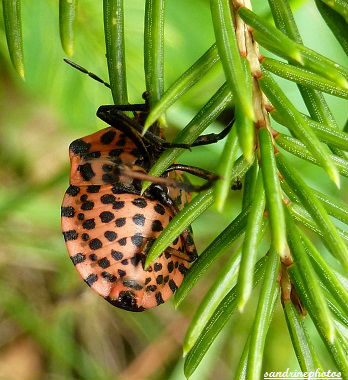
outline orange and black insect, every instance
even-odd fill
[[[61,210],[63,234],[70,257],[77,270],[85,282],[95,291],[116,307],[131,311],[143,311],[164,303],[179,287],[190,264],[197,256],[191,229],[184,231],[145,271],[144,266],[145,259],[151,245],[171,220],[190,199],[190,192],[208,188],[218,176],[199,168],[174,163],[158,178],[148,177],[148,171],[165,149],[173,147],[189,148],[193,146],[209,144],[223,138],[228,133],[230,126],[226,127],[221,133],[201,136],[190,146],[168,143],[156,133],[158,128],[155,124],[145,135],[141,136],[144,121],[148,112],[146,103],[133,105],[108,105],[99,107],[96,115],[109,125],[100,131],[76,140],[70,144],[69,151],[71,164],[70,185],[65,194]],[[183,176],[184,171],[208,180],[202,187],[192,186]],[[141,195],[142,180],[149,180],[154,183]],[[78,65],[67,62],[106,85],[102,80]],[[132,119],[123,112],[131,111],[135,114]]]

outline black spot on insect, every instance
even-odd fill
[[[165,214],[165,208],[160,204],[156,204],[154,207],[154,209],[158,214],[163,215]]]
[[[120,246],[125,246],[127,243],[127,238],[125,237],[123,239],[122,237],[119,241],[118,239],[118,242]]]
[[[79,213],[77,216],[78,220],[82,221],[83,219],[84,221],[85,215],[83,213]]]
[[[135,224],[139,226],[144,226],[145,222],[145,218],[143,214],[135,214],[132,219]]]
[[[102,243],[98,238],[94,238],[96,239],[92,239],[89,243],[89,247],[93,250],[96,250],[102,248]]]
[[[137,266],[139,262],[141,262],[143,255],[141,254],[137,254],[130,259],[131,263],[135,266]]]
[[[100,219],[103,223],[107,223],[113,220],[115,217],[113,213],[108,211],[105,211],[99,214]]]
[[[124,280],[123,283],[124,286],[135,289],[136,290],[140,290],[144,287],[142,285],[137,282],[133,280]]]
[[[61,207],[61,216],[64,217],[70,217],[68,218],[74,217],[75,213],[75,209],[73,207],[69,206],[67,207]]]
[[[105,271],[104,270],[101,274],[102,277],[106,279],[110,282],[115,282],[117,280],[116,276],[112,275],[112,274]]]
[[[110,204],[114,202],[115,200],[115,196],[111,194],[106,194],[102,196],[101,197],[100,199],[103,204]]]
[[[156,282],[156,283],[160,285],[161,284],[163,283],[163,275],[159,275],[158,277],[157,275]]]
[[[103,182],[107,184],[109,184],[113,183],[116,179],[114,175],[108,174],[103,174],[102,177]]]
[[[90,274],[85,280],[86,283],[90,286],[98,280],[98,278],[96,274]]]
[[[78,186],[70,185],[66,191],[66,195],[67,194],[71,196],[75,196],[80,192],[80,188]]]
[[[109,267],[110,265],[110,264],[109,260],[105,257],[104,257],[98,261],[98,265],[102,268],[105,269]]]
[[[89,219],[85,221],[84,221],[82,225],[84,229],[90,230],[95,228],[95,224],[94,217],[93,219]]]
[[[114,202],[113,203],[113,209],[117,209],[118,210],[123,208],[125,204],[125,202],[123,201],[116,201]]]
[[[151,291],[152,292],[157,290],[157,286],[155,285],[150,285],[146,287],[146,291]]]
[[[139,247],[142,245],[144,237],[140,234],[138,233],[134,235],[131,238],[132,243],[136,246]]]
[[[177,260],[175,263],[175,268],[178,268],[179,262]]]
[[[161,270],[162,268],[162,264],[160,263],[155,263],[154,265],[154,269],[156,272]]]
[[[76,240],[78,237],[78,232],[77,234],[76,230],[71,230],[63,232],[63,236],[65,241],[67,241]]]
[[[128,259],[125,259],[121,261],[121,264],[124,265],[128,265],[129,261],[128,263]]]
[[[120,269],[118,269],[118,273],[120,277],[124,277],[126,274],[126,272]]]
[[[160,304],[164,303],[164,301],[160,292],[159,292],[155,294],[155,298],[156,298],[157,305],[161,305]]]
[[[111,191],[115,194],[126,194],[130,192],[129,188],[126,186],[120,183],[119,183],[115,185],[111,188]]]
[[[181,274],[185,275],[186,274],[188,270],[184,265],[185,264],[181,263],[178,268]]]
[[[91,146],[91,144],[87,143],[80,139],[77,139],[70,144],[69,149],[71,151],[75,154],[80,155],[80,156],[88,153],[89,150]]]
[[[149,277],[148,276],[145,280],[145,285],[147,285],[150,281],[151,283],[151,278]]]
[[[83,202],[87,201],[88,197],[88,195],[86,194],[84,194],[80,196],[80,201]]]
[[[102,169],[104,172],[108,172],[107,173],[112,171],[112,165],[106,164],[105,163],[102,167]]]
[[[77,253],[76,255],[70,257],[71,260],[74,265],[76,265],[85,261],[86,260],[86,256],[85,255],[81,253]]]
[[[120,218],[116,219],[115,223],[116,227],[121,227],[125,225],[126,223],[126,218]]]
[[[166,251],[164,253],[166,259],[169,259],[171,256],[171,254]]]
[[[82,178],[86,181],[88,181],[92,179],[95,175],[95,174],[90,163],[86,163],[82,165],[79,165],[78,168],[79,172],[80,171]]]
[[[179,237],[176,237],[172,243],[174,245],[176,245],[178,243]]]
[[[85,160],[97,159],[98,158],[101,156],[101,152],[99,151],[93,151],[95,152],[91,152],[85,155],[84,156]]]
[[[169,277],[167,274],[164,278],[164,283],[167,283],[169,279]]]
[[[90,238],[88,234],[87,233],[83,233],[81,236],[82,240],[84,241],[88,241]]]
[[[90,260],[94,262],[97,261],[98,257],[96,254],[90,254],[89,257]]]
[[[122,253],[118,251],[112,250],[111,252],[111,256],[117,261],[121,260],[123,258],[123,254]]]
[[[174,264],[173,261],[170,261],[167,266],[169,273],[173,272],[174,268]]]
[[[99,185],[91,185],[87,187],[87,192],[90,193],[98,193],[100,191],[100,187],[102,186]]]
[[[145,208],[147,205],[147,203],[145,199],[143,198],[137,198],[132,201],[132,202],[135,206],[141,208]]]
[[[81,205],[81,209],[86,211],[87,210],[92,210],[94,206],[94,202],[91,201],[87,201],[85,202]]]
[[[104,234],[105,238],[109,241],[111,242],[115,240],[116,240],[117,236],[117,232],[116,234],[114,231],[106,231]]]
[[[105,145],[110,144],[113,140],[116,134],[116,132],[112,130],[109,130],[109,131],[103,134],[100,139],[101,143]]]
[[[152,231],[157,232],[162,231],[163,229],[162,223],[158,220],[154,220],[152,223],[152,227],[151,225]]]
[[[125,150],[121,149],[114,149],[109,152],[109,156],[113,157],[117,157]]]
[[[169,282],[169,286],[173,293],[176,291],[178,287],[177,286],[173,279],[170,279]]]

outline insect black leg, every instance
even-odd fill
[[[147,104],[142,103],[140,104],[134,104],[114,105],[108,105],[102,106],[100,107],[105,107],[104,109],[105,111],[107,107],[110,111],[110,112],[115,111],[130,111],[135,112],[139,111],[140,112],[144,112],[148,111],[148,107]]]
[[[164,251],[180,259],[184,260],[188,262],[192,262],[196,260],[198,256],[196,252],[185,252],[179,251],[171,247],[167,247]],[[185,273],[187,270],[186,268],[186,270],[184,269]]]
[[[217,134],[213,133],[200,136],[191,144],[191,148],[192,147],[207,145],[215,143],[227,136],[233,125],[234,120],[233,120],[219,133]]]
[[[177,168],[173,169],[169,168],[164,174],[165,175],[168,171],[177,170],[185,171],[198,176],[202,178],[208,179],[207,183],[201,186],[196,186],[189,183],[185,183],[171,178],[158,177],[152,176],[140,171],[136,171],[120,164],[115,172],[115,175],[125,176],[129,178],[137,179],[141,181],[148,181],[157,184],[163,185],[169,187],[182,189],[188,192],[199,192],[204,190],[210,188],[215,180],[220,178],[214,174],[198,168],[188,167],[184,165],[179,165],[180,169]]]
[[[113,105],[105,106],[103,107],[108,107],[108,108],[120,111],[145,112],[146,113],[150,112],[149,111],[149,98],[147,92],[144,92],[142,96],[145,102],[144,103],[136,104]]]
[[[182,188],[189,192],[193,191],[198,192],[205,190],[211,187],[216,180],[219,179],[219,176],[206,170],[192,166],[185,165],[181,164],[173,164],[163,173],[165,174],[171,171],[182,171],[196,176],[207,180],[207,182],[200,186],[196,186],[189,183],[184,184]]]
[[[233,119],[221,132],[217,134],[213,133],[200,136],[191,144],[182,144],[178,143],[164,142],[161,146],[166,149],[171,148],[182,148],[189,149],[193,147],[207,145],[215,143],[227,136],[233,125]]]
[[[176,214],[179,210],[177,206],[174,202],[169,196],[167,187],[160,184],[154,184],[144,193],[148,192],[155,196],[155,199],[159,200],[162,203],[171,207],[175,210]]]
[[[208,180],[215,180],[219,178],[217,175],[204,169],[192,166],[181,164],[173,164],[164,172],[167,173],[173,171],[183,171],[201,178]]]

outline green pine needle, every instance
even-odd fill
[[[61,43],[64,50],[66,54],[70,57],[74,54],[75,36],[75,23],[77,14],[78,6],[78,0],[59,0],[59,23]]]
[[[242,251],[242,255],[237,285],[238,289],[238,299],[237,303],[239,311],[242,312],[251,295],[253,270],[256,260],[258,244],[258,237],[262,227],[264,210],[265,208],[265,197],[262,176],[259,172],[250,212],[248,219]]]
[[[22,35],[21,14],[21,0],[2,0],[3,13],[5,28],[7,43],[8,48],[11,60],[14,67],[23,80],[25,76],[24,62],[23,45]]]
[[[126,71],[125,56],[124,27],[123,0],[103,0],[104,22],[104,28],[106,51],[106,55],[108,67],[110,83],[113,99],[115,104],[128,104]]]

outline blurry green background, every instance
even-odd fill
[[[58,1],[24,0],[22,13],[26,71],[26,81],[22,82],[15,74],[9,61],[3,27],[0,21],[0,179],[0,379],[163,379],[184,380],[181,341],[193,312],[223,263],[224,259],[199,283],[178,311],[170,301],[157,309],[135,314],[114,308],[93,292],[82,282],[69,260],[60,231],[60,206],[63,194],[68,184],[68,145],[73,139],[92,133],[105,125],[94,116],[98,105],[111,103],[111,96],[107,89],[63,63],[64,54],[60,46],[58,26]],[[167,87],[213,43],[213,35],[208,0],[167,0],[165,58],[165,82]],[[253,315],[254,306],[251,302],[243,317],[236,315],[217,340],[192,379],[209,380],[231,379],[240,356]],[[102,2],[93,0],[80,1],[74,61],[107,79],[102,18]],[[142,53],[144,0],[125,1],[127,68],[129,97],[131,102],[139,102],[144,88],[143,59]],[[345,65],[344,54],[317,12],[313,1],[295,2],[295,16],[306,45]],[[219,65],[167,113],[171,127],[167,134],[170,138],[187,123],[224,80]],[[281,309],[278,305],[267,340],[264,365],[265,370],[299,369],[288,335]],[[223,215],[210,209],[193,224],[195,239],[199,252],[231,221],[238,211],[241,192],[233,192]],[[213,170],[217,164],[212,159],[221,148],[221,143],[214,146],[197,148],[181,157],[183,162]],[[295,163],[313,186],[335,195],[340,195],[320,169],[294,158]],[[344,124],[347,113],[346,103],[338,98],[326,97],[340,125]],[[306,111],[295,86],[282,80],[282,85],[300,110]],[[270,18],[266,1],[256,0],[253,5],[256,12]],[[217,123],[208,130],[220,130]],[[315,346],[321,349],[318,338]]]

